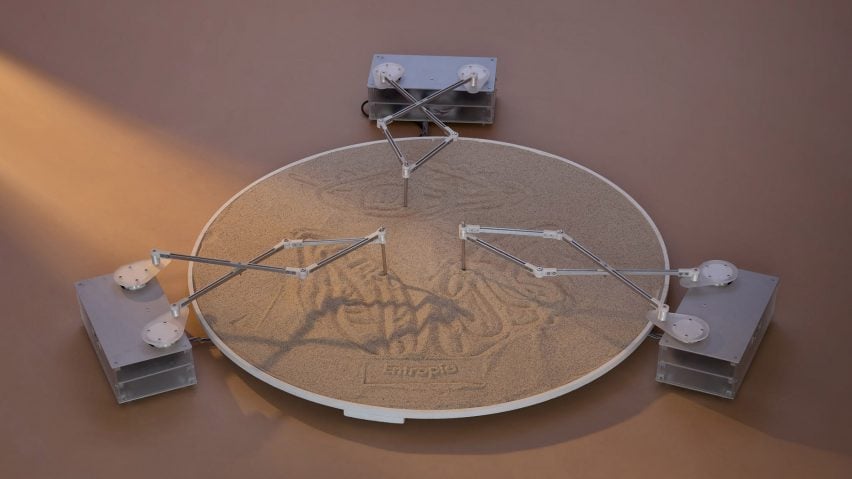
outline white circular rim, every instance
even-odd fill
[[[637,349],[653,327],[650,322],[631,343],[618,354],[596,369],[577,379],[559,387],[525,398],[492,405],[458,409],[434,410],[391,408],[364,404],[341,400],[311,392],[289,384],[257,368],[230,349],[207,323],[196,301],[192,301],[193,309],[203,328],[215,346],[233,362],[256,378],[276,388],[306,400],[342,410],[346,416],[385,422],[402,423],[406,419],[447,419],[479,416],[501,413],[534,405],[556,398],[590,383],[618,365]],[[556,155],[526,146],[486,139],[470,138],[459,138],[458,141],[468,141],[513,147],[564,162],[598,178],[619,192],[640,212],[651,227],[661,247],[665,268],[669,269],[669,259],[664,241],[656,225],[648,214],[633,198],[617,185],[605,177],[586,167]],[[202,241],[211,225],[228,206],[255,185],[289,168],[335,152],[385,143],[387,140],[376,140],[324,151],[283,166],[254,181],[233,196],[216,211],[200,232],[192,251],[192,255],[197,255]],[[195,292],[193,282],[193,263],[188,264],[188,284],[190,295]],[[670,278],[666,275],[659,300],[665,299],[670,283]],[[431,139],[443,137],[416,137],[395,139],[401,141]]]

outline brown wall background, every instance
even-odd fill
[[[3,347],[0,351],[0,476],[5,477],[235,477],[422,477],[660,477],[848,477],[852,472],[850,271],[852,159],[852,4],[843,1],[449,2],[0,1],[0,243]],[[612,179],[647,208],[665,237],[673,265],[692,265],[708,258],[726,258],[746,269],[782,277],[776,316],[737,400],[727,401],[655,384],[656,343],[650,340],[614,371],[581,390],[539,406],[497,416],[440,422],[412,421],[401,427],[345,419],[340,412],[293,398],[248,376],[208,346],[195,346],[199,386],[117,407],[79,321],[72,282],[112,271],[118,265],[143,257],[152,246],[188,252],[201,226],[226,199],[255,178],[289,162],[326,149],[380,138],[379,131],[359,113],[371,56],[378,53],[498,56],[498,121],[490,127],[462,126],[460,134],[524,144],[570,158]],[[161,281],[173,300],[186,294],[185,269],[174,265]],[[401,136],[418,134],[415,125],[400,125]]]

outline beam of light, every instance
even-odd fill
[[[218,170],[214,165],[223,163],[222,157],[178,141],[126,117],[51,80],[0,53],[0,235],[3,257],[15,256],[29,268],[69,286],[76,280],[111,272],[117,266],[146,256],[151,247],[162,246],[190,249],[199,230],[221,203],[242,187],[246,181]],[[164,288],[178,298],[187,285],[176,267]]]
[[[174,238],[174,230],[189,222],[193,227],[186,233],[190,241],[207,218],[221,202],[241,186],[241,182],[213,169],[211,163],[203,160],[211,154],[188,146],[106,109],[49,81],[0,54],[0,184],[6,197],[20,200],[14,205],[27,210],[3,208],[4,219],[33,215],[36,219],[61,225],[64,232],[97,250],[115,253],[127,250],[128,245],[141,245],[144,254],[151,245],[150,241]],[[221,192],[220,197],[208,202],[211,192]],[[14,230],[5,221],[3,230]]]

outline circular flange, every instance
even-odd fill
[[[459,223],[538,229],[563,229],[616,267],[669,268],[665,247],[657,229],[642,208],[616,185],[586,168],[556,156],[525,147],[486,140],[460,139],[411,176],[408,208],[402,207],[402,183],[394,154],[385,141],[355,145],[315,155],[270,173],[242,190],[217,211],[199,235],[193,254],[246,261],[285,238],[310,239],[358,237],[386,225],[389,275],[381,276],[381,254],[377,245],[367,246],[301,279],[248,271],[192,304],[204,328],[221,352],[254,376],[293,395],[343,410],[348,415],[396,423],[408,418],[452,418],[498,413],[542,402],[583,386],[619,364],[641,343],[652,326],[645,320],[645,301],[607,276],[536,278],[520,268],[469,244],[466,271],[460,269]],[[558,241],[521,237],[486,238],[527,261],[551,267],[590,267],[586,260]],[[283,251],[263,262],[275,266],[304,266],[340,250],[338,246]],[[194,263],[188,272],[191,292],[221,277],[223,269]],[[443,138],[418,138],[398,141],[406,156],[419,157]],[[666,296],[668,278],[642,277],[635,281],[656,297]]]
[[[484,86],[487,82],[490,76],[489,70],[484,66],[477,64],[468,64],[463,66],[458,70],[457,75],[460,80],[467,80],[473,78],[474,80],[464,84],[464,86],[468,93],[478,93]]]
[[[671,322],[669,333],[677,340],[687,344],[695,343],[706,339],[709,335],[710,327],[704,320],[698,317],[694,316],[675,313],[669,313],[667,320]]]
[[[737,272],[737,268],[732,264],[726,261],[720,260],[711,260],[703,263],[700,267],[700,276],[715,285],[725,285],[730,283],[736,278]]]
[[[708,286],[726,286],[735,280],[738,275],[738,269],[734,264],[723,260],[709,260],[702,263],[698,268],[698,273],[697,278],[683,277],[680,279],[680,283],[683,287],[690,288]]]
[[[116,283],[123,288],[132,291],[144,288],[163,268],[169,264],[170,259],[161,259],[160,265],[155,266],[150,259],[142,260],[119,267],[114,273],[113,278]]]
[[[184,310],[180,317],[176,318],[169,312],[164,313],[153,320],[146,324],[142,331],[142,338],[148,344],[157,348],[166,348],[177,342],[184,334],[186,319],[186,310]]]
[[[393,87],[389,83],[385,81],[385,77],[398,83],[404,74],[405,70],[403,66],[397,63],[387,62],[376,66],[376,67],[373,71],[373,78],[376,89],[385,89]]]

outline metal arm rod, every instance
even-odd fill
[[[466,270],[466,240],[462,238],[461,243],[461,269],[462,271]]]
[[[567,236],[562,230],[539,230],[469,225],[462,224],[461,227],[464,232],[470,231],[472,233],[503,234],[507,235],[540,237],[550,239],[562,239]],[[642,275],[690,277],[696,274],[697,268],[665,269],[625,268],[616,268],[621,273],[627,275]],[[610,275],[608,271],[600,269],[555,268],[557,275]]]
[[[299,246],[312,246],[326,244],[337,244],[351,241],[347,239],[315,240],[306,240],[308,244],[296,242],[291,243],[285,240],[280,243],[254,260],[244,263],[205,257],[152,250],[152,257],[173,259],[236,268],[232,273],[238,274],[246,269],[250,269],[289,275],[299,275],[299,270],[308,268],[278,267],[256,264],[256,261],[261,261],[281,249]],[[309,272],[323,266],[336,259],[377,239],[385,231],[383,227],[366,237],[355,239],[356,243],[311,266]],[[216,281],[217,286],[228,279],[223,278]]]
[[[156,254],[163,258],[169,258],[178,260],[224,266],[245,270],[250,269],[289,275],[296,275],[296,272],[290,269],[265,265],[246,263],[234,262],[226,260],[191,255],[187,255],[165,252],[160,252],[156,250],[151,254]]]
[[[398,159],[401,165],[405,166],[407,162],[402,152],[397,145],[395,140],[388,129],[386,124],[380,122],[379,126]]]
[[[689,270],[642,269],[618,269],[617,271],[624,275],[649,276],[673,276],[690,277]],[[541,268],[546,271],[552,271],[556,274],[546,274],[546,276],[607,276],[612,274],[604,269],[555,268]],[[480,245],[492,252],[523,266],[528,269],[530,264],[493,245],[475,237],[468,240]],[[466,255],[465,240],[462,240],[461,246],[462,260],[462,270],[466,270]]]
[[[346,255],[378,239],[380,234],[384,232],[384,227],[381,227],[375,232],[348,247],[341,250],[328,257],[321,260],[307,267],[308,271],[312,272]]]
[[[404,176],[403,181],[403,207],[407,207],[408,201],[409,178]]]
[[[447,140],[442,142],[426,154],[421,158],[410,168],[409,172],[414,172],[429,160],[442,150],[449,145],[453,137],[447,137]]]
[[[400,110],[384,118],[384,122],[388,123],[404,115],[412,110],[430,102],[436,98],[469,82],[470,78],[466,79],[460,80],[447,87],[411,104]]]
[[[479,245],[491,252],[510,261],[519,265],[525,269],[530,270],[529,263],[508,253],[493,245],[472,235],[468,235],[467,240]]]
[[[561,230],[538,230],[492,227],[484,227],[477,225],[462,225],[462,234],[466,234],[467,238],[471,239],[476,243],[484,246],[491,251],[501,256],[517,263],[521,260],[471,235],[469,231],[480,233],[507,234],[521,236],[530,236],[546,238],[559,239],[567,243],[590,259],[609,274],[618,279],[636,293],[656,307],[660,306],[661,302],[628,278],[621,272],[617,270]],[[563,269],[561,274],[568,275],[572,270]],[[552,270],[555,276],[560,274],[560,269]],[[589,274],[598,274],[593,270],[589,270]],[[528,263],[524,263],[524,267],[529,269]],[[535,269],[531,270],[535,273]]]
[[[465,269],[464,241],[471,241],[504,258],[521,265],[530,271],[537,278],[551,277],[560,275],[599,274],[608,274],[615,277],[634,292],[653,305],[654,309],[646,314],[646,319],[664,330],[676,340],[687,343],[692,343],[706,339],[710,328],[706,321],[698,317],[686,314],[670,313],[668,305],[651,295],[634,282],[627,278],[624,274],[658,274],[688,277],[694,282],[699,282],[699,273],[708,265],[706,270],[721,269],[720,273],[713,274],[705,271],[703,276],[708,276],[711,284],[718,284],[736,277],[737,270],[732,264],[722,261],[712,261],[703,263],[699,267],[686,270],[656,269],[636,269],[619,271],[613,268],[602,259],[561,230],[528,230],[504,228],[483,228],[478,225],[466,225],[462,223],[459,227],[459,237],[463,240],[462,257],[462,269]],[[472,234],[479,232],[539,237],[564,241],[605,270],[543,268],[527,263],[477,238]],[[702,287],[707,284],[697,284]]]
[[[188,305],[196,299],[204,295],[244,272],[247,268],[235,268],[235,269],[221,277],[189,296],[179,302],[179,307],[183,307]],[[268,258],[284,248],[276,246],[249,261],[250,264],[258,263]]]
[[[520,236],[526,236],[545,237],[549,234],[556,234],[556,231],[526,229],[478,226],[470,226],[476,230],[475,233],[502,234]]]
[[[283,249],[299,247],[339,244],[347,244],[359,241],[362,238],[341,238],[339,239],[324,239],[318,240],[310,239],[289,241],[291,240],[284,240],[272,248],[250,260],[248,264],[256,264],[261,262],[275,254]],[[215,289],[244,272],[247,268],[236,268],[182,300],[178,303],[181,308],[187,306],[193,301]],[[385,263],[383,254],[383,264],[387,264]]]
[[[644,276],[671,276],[690,277],[688,270],[684,271],[680,270],[666,270],[662,269],[658,270],[650,269],[624,269],[620,268],[616,270],[625,275]],[[608,271],[601,269],[570,269],[556,268],[557,275],[580,276],[595,276],[610,275]]]
[[[599,266],[618,279],[636,293],[652,304],[655,308],[660,306],[660,301],[658,300],[621,273],[610,266],[604,261],[589,250],[567,235],[563,235],[562,240],[570,245],[593,261]]]
[[[357,242],[363,239],[363,237],[359,237],[355,238],[324,239],[290,240],[286,242],[292,245],[291,247],[306,246],[319,246],[324,245],[345,244],[349,244]]]
[[[392,86],[398,93],[412,103],[398,111],[382,118],[377,121],[377,125],[382,131],[402,166],[403,186],[403,208],[408,206],[408,186],[410,175],[445,148],[450,143],[458,138],[458,134],[442,121],[431,111],[425,105],[441,95],[467,83],[477,81],[475,76],[460,80],[420,100],[417,99],[397,83],[397,81],[384,75],[382,80]],[[447,136],[443,142],[433,148],[413,164],[408,162],[389,130],[388,125],[398,118],[414,109],[420,109],[426,117],[437,125]]]
[[[419,108],[427,117],[448,135],[456,133],[442,121],[430,110],[424,105]],[[417,99],[395,81],[386,77],[386,81],[392,85],[398,92],[412,102],[416,104]]]

